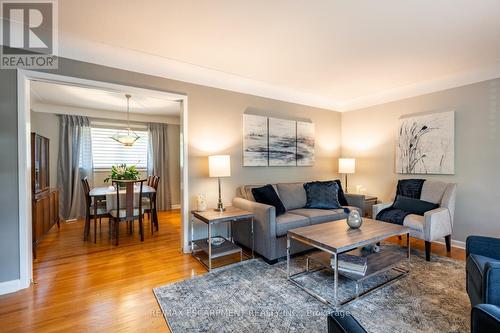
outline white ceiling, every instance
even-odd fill
[[[31,81],[31,100],[33,104],[45,104],[92,110],[96,110],[120,112],[126,113],[126,100],[125,96],[126,92],[116,92],[76,86],[36,81]],[[177,102],[145,95],[132,95],[130,102],[130,114],[148,115],[170,117],[180,117],[180,104]]]
[[[138,62],[138,53],[145,56],[142,66],[155,63],[158,73],[170,73],[173,77],[206,84],[223,88],[252,93],[345,110],[393,99],[470,83],[500,75],[500,0],[472,0],[348,0],[251,0],[193,0],[176,1],[154,0],[140,1],[106,0],[66,0],[59,2],[59,27],[63,36],[70,36],[76,40],[99,43],[131,51],[129,62]],[[97,48],[80,47],[96,62],[101,61]],[[62,55],[69,54],[80,57],[73,45],[65,45],[62,37]],[[116,63],[128,53],[114,50],[113,55]]]

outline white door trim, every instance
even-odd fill
[[[75,85],[120,92],[125,91],[135,94],[144,94],[179,101],[181,105],[181,122],[180,126],[181,144],[181,203],[182,225],[180,234],[181,240],[181,251],[188,249],[189,233],[188,176],[188,95],[110,83],[29,70],[17,69],[18,128],[18,155],[19,177],[19,235],[20,283],[15,286],[17,290],[29,287],[33,278],[31,219],[32,214],[31,197],[31,149],[30,90],[30,81],[35,80]]]

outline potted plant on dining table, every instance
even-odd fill
[[[105,184],[111,180],[136,180],[140,179],[140,175],[135,165],[129,166],[128,166],[124,163],[122,164],[112,166],[111,170],[111,174],[105,179],[104,180]]]

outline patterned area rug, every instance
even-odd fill
[[[208,274],[157,288],[153,290],[169,326],[173,332],[327,332],[326,316],[335,310],[312,297],[285,279],[286,261],[271,266],[261,260],[255,259],[216,270]],[[464,262],[447,258],[434,256],[431,262],[426,262],[418,251],[413,252],[410,274],[339,309],[351,314],[370,332],[469,332],[470,305],[465,289],[465,273]],[[303,278],[299,281],[329,299],[333,299],[333,275],[327,270],[322,270]],[[350,295],[354,287],[350,281],[341,278],[339,282],[341,298]],[[299,271],[304,267],[305,255],[293,259],[292,271]],[[364,288],[368,288],[379,280],[390,277],[390,273],[365,283]],[[396,245],[384,245],[382,251],[387,250],[389,246],[394,250],[400,250]]]

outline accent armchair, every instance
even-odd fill
[[[451,237],[453,226],[456,196],[456,191],[457,185],[454,183],[448,183],[437,181],[425,181],[423,185],[420,199],[440,205],[438,208],[426,212],[423,216],[414,214],[407,215],[403,222],[404,226],[410,227],[410,236],[416,238],[420,239],[425,241],[425,248],[426,260],[430,262],[431,242],[440,239],[445,238],[447,251],[451,252]],[[373,217],[375,218],[380,211],[391,206],[392,202],[377,204],[373,206]],[[395,191],[392,197],[395,198]]]
[[[471,312],[471,333],[479,333],[500,332],[500,307],[494,305],[488,304],[481,304],[474,307]]]
[[[484,303],[500,306],[500,239],[480,236],[469,236],[466,241],[466,287],[472,306]]]

